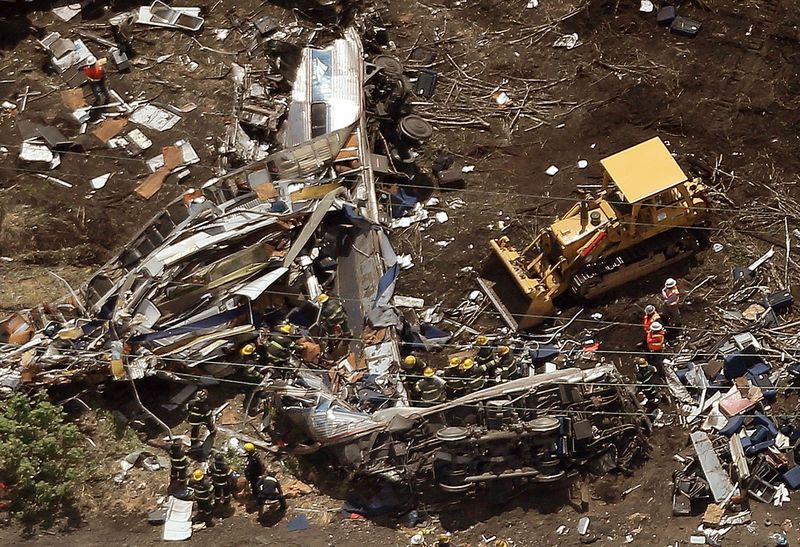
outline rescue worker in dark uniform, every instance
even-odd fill
[[[265,350],[265,360],[269,366],[278,367],[278,372],[289,367],[291,363],[290,359],[293,353],[304,349],[303,345],[296,342],[292,336],[294,332],[293,326],[287,322],[277,326],[275,330],[269,334],[268,340]]]
[[[493,349],[489,342],[488,338],[484,335],[478,335],[475,342],[475,346],[477,350],[477,355],[474,361],[480,371],[490,377],[494,375],[492,373],[494,368]]]
[[[279,482],[274,476],[267,474],[258,480],[255,488],[254,495],[258,504],[260,518],[263,514],[264,505],[269,501],[279,501],[279,508],[281,512],[285,511],[287,507],[286,501]]]
[[[178,439],[174,439],[169,451],[170,461],[170,480],[171,484],[178,484],[185,487],[187,483],[187,474],[188,460],[183,443]]]
[[[217,453],[211,469],[212,480],[214,488],[215,505],[229,505],[231,500],[231,486],[232,472],[222,453]]]
[[[465,394],[469,394],[482,389],[485,385],[485,378],[481,370],[477,366],[472,359],[467,358],[461,363],[460,368],[463,378],[463,382],[465,390]]]
[[[496,361],[497,365],[495,369],[495,377],[497,382],[500,383],[506,382],[516,378],[518,375],[518,368],[516,359],[511,351],[509,346],[500,346],[497,351],[497,357]]]
[[[320,320],[328,335],[334,337],[349,338],[351,334],[348,324],[346,313],[339,299],[333,299],[324,293],[319,295],[318,301],[321,306]]]
[[[445,392],[448,400],[453,400],[463,395],[464,389],[463,376],[460,370],[461,359],[457,357],[451,357],[444,371],[445,388]]]
[[[194,499],[197,504],[198,512],[197,517],[209,526],[213,525],[213,511],[214,497],[211,482],[202,470],[196,469],[193,473],[189,486],[194,490]]]
[[[411,377],[416,376],[421,376],[424,370],[427,366],[422,360],[413,355],[407,355],[404,359],[401,365],[403,372],[407,375]]]
[[[265,472],[265,467],[263,462],[260,457],[256,452],[253,444],[248,442],[244,444],[245,458],[244,475],[246,479],[250,484],[251,492],[255,497],[256,494],[258,481]]]
[[[440,402],[444,401],[445,389],[445,381],[441,378],[435,375],[435,371],[432,367],[426,367],[423,372],[423,377],[418,380],[414,385],[414,391],[419,402],[416,406],[432,406]]]
[[[653,406],[658,403],[657,372],[656,367],[648,363],[647,360],[641,357],[637,357],[635,361],[637,368],[637,382],[639,385],[639,389],[643,395],[648,399],[648,406]]]
[[[192,400],[190,400],[187,406],[189,411],[188,418],[188,422],[191,427],[191,440],[192,446],[196,446],[199,442],[200,427],[205,425],[210,435],[216,434],[216,430],[210,405],[207,399],[208,394],[205,389],[200,389]]]
[[[247,365],[243,367],[243,376],[249,381],[256,383],[260,383],[263,378],[263,375],[260,369],[263,365],[261,357],[257,351],[257,345],[252,342],[246,344],[239,349],[239,355],[242,361]]]

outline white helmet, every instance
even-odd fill
[[[650,331],[653,332],[657,332],[662,330],[663,326],[660,322],[656,321],[650,324]]]
[[[647,305],[644,309],[645,314],[650,315],[652,315],[656,311],[654,306],[652,305]]]
[[[96,64],[97,60],[96,57],[90,54],[85,60],[84,63],[86,66],[90,66]]]
[[[665,282],[665,288],[674,288],[676,285],[677,284],[675,279],[671,278],[668,278]]]

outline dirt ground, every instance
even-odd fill
[[[746,263],[783,238],[783,223],[750,230],[737,221],[776,186],[797,196],[798,82],[800,18],[791,0],[683,2],[679,13],[704,23],[697,39],[681,38],[656,25],[654,14],[639,13],[639,1],[540,0],[539,8],[527,9],[525,0],[458,0],[439,3],[405,0],[385,3],[383,15],[400,60],[408,59],[412,46],[426,46],[438,53],[433,65],[443,76],[432,107],[441,113],[459,107],[456,82],[467,74],[508,90],[512,103],[556,101],[541,121],[492,117],[489,130],[439,124],[419,163],[427,167],[442,150],[454,154],[458,166],[475,166],[463,191],[435,193],[450,221],[395,234],[396,250],[414,255],[415,267],[402,273],[397,292],[453,306],[475,287],[474,276],[488,256],[487,240],[503,233],[520,243],[578,196],[575,185],[599,183],[601,158],[659,134],[685,169],[725,193],[731,201],[716,204],[710,239],[725,244],[725,253],[708,252],[678,271],[683,287],[691,288],[710,274],[718,276],[687,303],[686,321],[691,328],[706,325],[705,307],[725,294],[732,264]],[[211,29],[228,27],[227,10],[247,17],[262,9],[286,24],[302,17],[283,8],[250,0],[174,2],[205,7],[205,29],[195,35],[142,28],[133,37],[141,64],[126,74],[111,74],[111,87],[168,104],[198,104],[174,129],[161,134],[149,132],[155,148],[188,138],[201,158],[184,185],[171,181],[149,201],[131,193],[148,172],[143,162],[154,153],[133,159],[88,142],[86,153],[66,154],[54,175],[74,185],[69,189],[37,178],[14,161],[21,141],[16,118],[57,124],[68,137],[78,134],[60,101],[61,78],[44,70],[45,56],[35,43],[44,33],[100,23],[119,9],[66,23],[45,12],[32,10],[0,20],[0,100],[19,98],[27,88],[40,92],[23,113],[0,110],[0,145],[9,150],[0,156],[0,309],[25,308],[62,295],[66,288],[49,271],[77,286],[97,266],[112,256],[151,216],[182,191],[214,174],[215,145],[224,133],[232,92],[227,69],[234,56],[200,49],[197,42],[222,51],[240,49],[234,38],[215,42]],[[651,457],[630,476],[607,476],[594,483],[588,514],[598,545],[640,545],[662,545],[688,541],[700,518],[671,516],[670,488],[674,454],[686,445],[687,431],[671,426],[653,433]],[[456,544],[478,545],[483,537],[506,537],[516,545],[578,545],[575,526],[582,515],[564,492],[540,494],[529,493],[500,508],[465,507],[435,515],[429,525],[454,531]],[[340,500],[314,494],[290,502],[289,518],[306,510],[312,529],[288,533],[285,521],[264,529],[244,510],[194,538],[208,544],[323,545],[407,545],[410,532],[363,521],[339,519]],[[141,507],[92,510],[81,527],[67,535],[40,534],[28,543],[98,545],[116,541],[126,545],[159,544],[159,531],[143,519],[165,482],[141,476],[149,491]],[[638,324],[640,311],[664,279],[654,275],[597,304],[606,321]],[[725,542],[767,546],[777,524],[796,516],[794,502],[780,509],[753,502],[753,532],[740,525],[727,534]],[[606,350],[632,351],[639,340],[638,326],[616,325],[594,334]],[[550,47],[559,34],[577,33],[581,44],[571,50]],[[88,178],[114,171],[107,187],[91,194]],[[17,529],[0,529],[0,543],[21,542]],[[174,57],[186,52],[201,67],[191,72]],[[629,357],[622,354],[608,356],[630,373]],[[576,14],[542,34],[541,28],[577,10]],[[481,320],[487,328],[500,324],[489,312]],[[544,173],[550,164],[561,169],[553,178]],[[580,158],[590,163],[584,171],[574,166]],[[159,63],[156,58],[170,52],[176,56]],[[621,492],[642,484],[622,500]],[[564,536],[555,532],[562,524],[569,529]],[[526,87],[545,87],[526,96]],[[496,106],[488,95],[486,111]],[[790,542],[800,540],[793,529]]]

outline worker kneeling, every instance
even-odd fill
[[[260,519],[264,514],[274,512],[277,508],[281,513],[285,512],[287,506],[286,501],[279,482],[273,475],[266,474],[257,481],[254,494],[258,505],[258,515]]]

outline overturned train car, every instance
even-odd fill
[[[645,454],[651,424],[613,365],[602,365],[590,370],[570,369],[523,378],[485,389],[452,401],[428,408],[392,407],[369,414],[358,411],[327,392],[322,380],[305,376],[306,389],[295,386],[274,386],[277,417],[273,430],[276,440],[297,451],[326,450],[353,476],[387,482],[417,495],[441,495],[460,496],[483,493],[504,498],[511,492],[529,485],[564,481],[583,470],[599,473],[628,468],[634,459]]]

